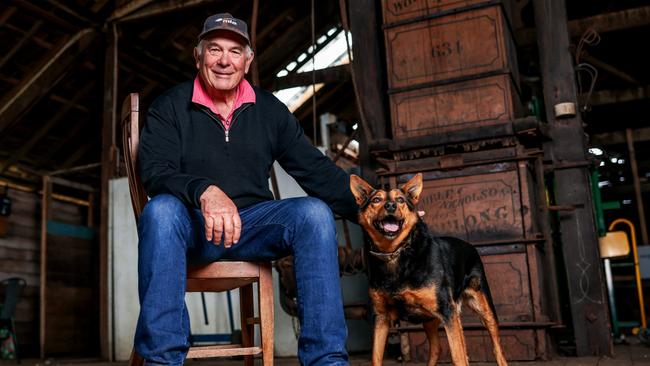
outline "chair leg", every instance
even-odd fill
[[[248,320],[254,318],[253,284],[249,284],[239,289],[240,293],[241,331],[242,329],[242,347],[252,347],[254,343],[254,324],[248,322]],[[252,355],[244,356],[244,366],[253,366],[254,359]]]
[[[145,362],[144,363],[145,360],[136,352],[134,348],[129,359],[128,366],[143,366]]]
[[[274,359],[273,350],[274,352],[274,314],[273,291],[272,271],[270,262],[261,265],[260,271],[258,300],[259,298],[260,326],[261,338],[263,354],[263,366],[272,366]]]

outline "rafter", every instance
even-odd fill
[[[85,25],[89,25],[97,23],[96,21],[90,18],[94,15],[89,13],[86,9],[80,10],[82,9],[74,9],[67,5],[62,3],[57,0],[45,0],[49,3],[53,5],[57,8],[76,18],[76,20],[86,23]],[[81,14],[85,12],[87,14]]]
[[[94,83],[89,83],[76,94],[69,104],[65,105],[34,134],[19,150],[3,163],[0,163],[0,174],[2,174],[6,169],[8,167],[14,163],[21,160],[45,135],[65,117],[74,104],[75,104],[88,95],[94,86]]]
[[[116,21],[123,22],[132,21],[154,16],[162,15],[167,13],[202,5],[202,4],[217,1],[215,0],[189,0],[185,1],[177,0],[169,0],[162,3],[160,2],[141,8],[127,15],[120,17]]]
[[[38,101],[43,97],[58,83],[73,64],[79,60],[78,56],[84,52],[93,42],[97,34],[94,29],[85,29],[78,33],[60,47],[53,50],[43,59],[41,64],[31,76],[25,79],[4,97],[0,102],[0,133],[17,121],[16,120],[30,109]]]
[[[35,13],[41,18],[49,22],[54,25],[61,27],[61,29],[68,31],[78,31],[81,27],[52,13],[51,11],[44,9],[37,5],[41,2],[36,1],[20,0],[13,0],[12,2],[18,6],[30,12]]]
[[[590,139],[592,143],[591,145],[599,146],[603,146],[621,144],[626,144],[626,134],[625,130],[592,135]],[[646,128],[633,129],[632,132],[633,142],[643,142],[650,141],[650,127],[644,127]]]
[[[39,21],[35,22],[28,32],[24,34],[18,42],[13,46],[11,50],[4,55],[0,61],[0,68],[6,64],[11,58],[17,52],[29,41],[30,41],[33,36],[42,26],[43,22],[39,20]]]
[[[592,93],[588,102],[592,106],[621,103],[646,99],[650,99],[650,85],[621,90],[603,90]]]
[[[344,82],[350,79],[349,64],[340,65],[314,71],[316,83],[333,83]],[[312,72],[303,72],[288,75],[283,77],[275,78],[273,90],[279,90],[299,86],[303,86],[312,84]]]
[[[122,6],[114,10],[110,16],[107,21],[110,22],[118,19],[130,14],[148,4],[154,0],[134,0],[127,2]]]
[[[591,28],[595,29],[598,33],[603,33],[633,28],[650,25],[650,6],[645,6],[621,11],[601,14],[595,16],[569,21],[568,26],[569,33],[572,38],[581,36],[587,29]],[[516,32],[517,41],[519,45],[531,45],[535,43],[536,39],[535,29],[531,28],[526,28]]]
[[[0,13],[0,25],[4,25],[7,20],[11,18],[12,15],[16,12],[17,8],[13,6],[9,6],[1,15]]]

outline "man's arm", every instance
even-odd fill
[[[151,107],[148,114],[146,123],[142,132],[138,151],[141,177],[146,191],[149,196],[165,193],[172,194],[189,206],[200,208],[205,220],[206,239],[219,245],[223,234],[225,247],[229,247],[240,239],[241,221],[236,207],[230,198],[216,186],[215,182],[205,177],[181,173],[181,154],[182,148],[179,133],[170,107],[158,102]]]
[[[164,102],[156,101],[149,110],[146,123],[141,133],[138,155],[140,166],[140,173],[146,191],[149,196],[153,196],[163,193],[168,193],[174,195],[189,206],[200,207],[200,196],[209,186],[216,183],[204,177],[181,173],[181,155],[183,147],[171,106]]]
[[[277,159],[280,164],[299,184],[308,194],[320,198],[330,206],[333,211],[347,219],[356,223],[358,208],[349,187],[349,175],[313,146],[306,137],[302,128],[296,118],[287,110],[286,121],[280,126],[279,135],[281,154]]]

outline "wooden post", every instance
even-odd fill
[[[389,120],[385,99],[386,77],[382,59],[384,54],[380,50],[380,44],[384,41],[381,32],[381,18],[378,7],[379,2],[371,0],[356,0],[348,2],[348,18],[353,40],[352,44],[354,59],[352,63],[352,74],[355,91],[361,98],[357,98],[358,107],[362,112],[364,118],[358,126],[364,133],[359,134],[360,146],[360,161],[361,173],[364,178],[373,184],[378,183],[375,172],[377,165],[370,154],[369,147],[376,140],[386,138]]]
[[[581,117],[577,105],[575,74],[569,48],[569,36],[567,24],[566,5],[564,0],[534,0],[534,8],[546,111],[552,141],[546,145],[552,158],[554,165],[567,167],[555,171],[556,189],[555,195],[556,205],[570,208],[559,212],[562,246],[566,270],[577,355],[612,355],[613,348],[610,330],[608,304],[605,292],[603,271],[598,251],[598,240],[593,214],[593,206],[587,168],[578,164],[571,168],[571,164],[586,161],[586,147]],[[556,118],[555,107],[561,103],[572,103],[575,109],[574,114],[564,113]]]
[[[644,205],[642,195],[641,185],[638,172],[638,166],[636,158],[633,135],[631,128],[626,128],[626,140],[628,148],[630,164],[632,172],[633,181],[635,193],[636,206],[638,212],[641,235],[643,241],[642,244],[650,244],[648,236]]]
[[[47,292],[47,223],[51,215],[52,193],[52,184],[49,176],[45,175],[42,180],[41,220],[41,234],[40,257],[40,307],[39,311],[40,315],[39,340],[40,346],[40,358],[44,359],[45,355],[46,327],[47,318],[46,314],[47,304],[46,300]]]
[[[109,23],[107,34],[107,44],[104,73],[104,87],[102,141],[102,172],[100,214],[101,218],[100,235],[100,277],[100,303],[99,330],[101,357],[112,362],[113,356],[109,348],[109,312],[111,308],[109,302],[108,269],[108,198],[109,180],[114,177],[116,171],[117,157],[116,139],[117,107],[118,63],[118,35],[115,23]]]
[[[355,0],[349,2],[349,20],[352,33],[353,63],[353,77],[360,96],[361,106],[368,126],[359,126],[370,131],[365,136],[369,143],[378,139],[386,138],[387,124],[389,120],[385,100],[385,73],[382,61],[383,55],[380,51],[381,23],[377,6],[379,2],[372,0]]]

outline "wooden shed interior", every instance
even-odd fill
[[[609,343],[609,330],[591,320],[580,324],[570,303],[578,296],[570,286],[580,278],[568,267],[579,258],[564,250],[571,245],[562,216],[587,204],[586,215],[593,217],[585,227],[577,226],[577,235],[589,231],[595,239],[593,212],[602,211],[606,225],[617,218],[628,218],[635,223],[639,245],[649,245],[645,203],[650,189],[650,135],[647,107],[650,96],[650,68],[642,50],[650,33],[650,2],[642,0],[565,0],[455,1],[463,6],[444,10],[442,16],[456,17],[494,7],[507,14],[506,27],[513,41],[511,72],[518,74],[522,110],[513,118],[519,121],[516,143],[499,140],[497,128],[481,131],[435,131],[429,134],[401,136],[391,125],[391,97],[415,90],[414,84],[390,86],[391,51],[407,59],[418,47],[407,43],[392,51],[389,32],[407,28],[412,20],[385,20],[388,7],[405,7],[426,2],[422,0],[259,1],[197,0],[10,0],[0,2],[0,199],[8,196],[12,210],[0,216],[0,279],[17,276],[27,279],[27,286],[16,312],[17,333],[23,355],[39,356],[39,318],[45,313],[38,306],[45,293],[41,285],[43,255],[48,255],[48,274],[57,292],[50,313],[56,314],[56,297],[74,299],[74,311],[56,315],[60,340],[50,340],[53,354],[108,357],[106,328],[106,237],[107,181],[125,174],[120,155],[121,135],[116,125],[122,100],[131,92],[139,92],[144,108],[168,88],[196,76],[192,52],[205,17],[223,10],[247,21],[254,41],[255,61],[249,80],[269,91],[323,84],[293,112],[314,144],[323,143],[318,126],[320,114],[331,113],[337,121],[330,126],[329,154],[344,168],[358,167],[370,181],[397,184],[429,157],[438,168],[458,167],[456,158],[467,153],[513,148],[537,159],[527,167],[513,167],[518,180],[530,173],[532,191],[541,186],[528,209],[552,217],[538,227],[545,237],[525,236],[517,245],[534,244],[555,260],[556,276],[546,275],[539,287],[556,294],[544,306],[547,312],[533,321],[510,319],[508,331],[529,330],[538,348],[525,356],[533,359],[561,352],[569,354],[608,354],[607,345],[588,343],[601,336]],[[549,112],[554,110],[545,93],[560,95],[570,89],[547,91],[544,87],[574,84],[579,116],[570,119],[586,138],[581,158],[559,158],[574,140],[559,137]],[[350,30],[354,66],[340,65],[303,73],[295,72],[345,29]],[[575,169],[590,176],[603,201],[593,210],[589,181],[575,181],[573,190],[587,192],[587,200],[564,201],[554,196],[565,172]],[[43,193],[51,200],[48,218],[76,227],[73,241],[67,237],[49,238],[46,254],[41,251],[41,228],[60,233],[70,229],[66,226],[50,227],[45,217]],[[632,271],[623,267],[614,269],[616,299],[637,296]],[[570,47],[553,49],[557,43],[544,43],[547,29],[567,29]],[[544,80],[566,76],[554,62],[563,58],[570,60],[570,77],[547,86]],[[606,294],[599,260],[590,276],[597,293]],[[638,320],[639,307],[619,301],[619,313],[628,315],[621,320]],[[590,316],[609,315],[607,305],[581,309]],[[554,5],[565,4],[567,23],[558,25]],[[83,353],[69,354],[65,347],[72,341],[85,344]],[[596,240],[587,240],[592,258],[598,253]],[[520,261],[539,260],[543,272],[549,262],[530,255]],[[435,22],[441,15],[424,14],[418,20]],[[343,149],[352,139],[359,141],[359,150]],[[490,245],[510,243],[497,236]],[[539,336],[551,341],[540,350]],[[489,141],[465,146],[464,141]],[[467,75],[453,82],[471,81]],[[576,334],[585,333],[584,345]],[[52,193],[44,179],[54,184]]]

